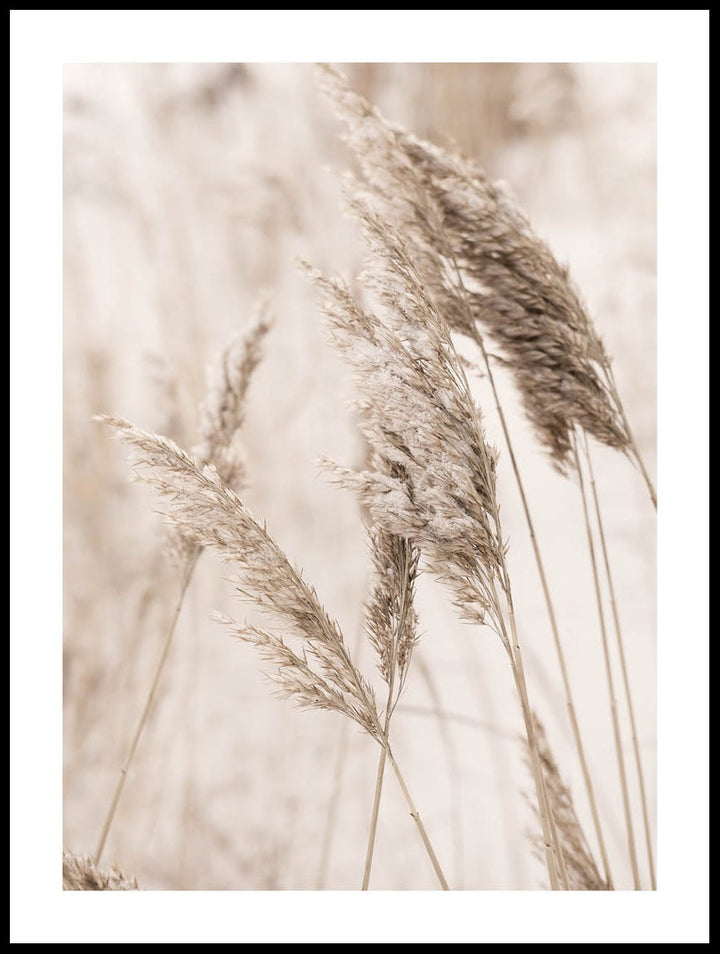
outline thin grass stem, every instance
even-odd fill
[[[196,548],[187,560],[182,577],[180,592],[172,616],[143,709],[130,744],[129,749],[118,778],[108,811],[106,815],[94,857],[95,864],[99,864],[109,832],[113,823],[122,792],[141,736],[145,727],[166,662],[168,658],[174,635],[186,593],[201,550]]]
[[[633,748],[640,792],[649,868],[652,889],[656,890],[656,878],[643,768],[640,751],[628,670],[616,598],[598,493],[586,434],[583,434],[584,453],[587,464],[602,552],[609,592],[625,694],[631,727]]]
[[[388,745],[387,750],[387,759],[390,763],[402,792],[406,800],[411,816],[417,827],[442,889],[448,891],[449,887],[442,869],[430,841],[419,813],[411,797],[404,779]]]
[[[606,625],[595,549],[589,516],[587,496],[578,449],[577,435],[573,433],[573,448],[575,463],[578,475],[590,557],[597,603],[603,653],[609,697],[614,739],[623,800],[628,846],[635,890],[641,889],[625,766],[622,746],[614,684],[610,659]]]
[[[549,588],[537,537],[527,498],[506,420],[500,401],[491,365],[481,334],[476,331],[475,340],[480,349],[492,392],[496,409],[500,422],[520,497],[546,606],[562,680],[570,724],[581,768],[596,835],[607,882],[612,888],[612,881],[608,857],[593,785],[590,775],[574,704],[566,662],[553,602]]]

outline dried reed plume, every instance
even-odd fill
[[[377,655],[379,671],[390,692],[387,709],[390,713],[396,706],[405,684],[414,647],[417,642],[417,615],[415,610],[413,593],[418,571],[419,551],[404,537],[388,533],[378,526],[369,529],[375,578],[365,611],[367,633]]]
[[[608,884],[601,876],[590,849],[576,814],[571,793],[562,778],[548,742],[544,727],[536,714],[533,714],[536,735],[548,799],[552,809],[567,869],[570,890],[609,890]],[[534,841],[538,854],[542,855],[543,847],[535,836]]]
[[[639,465],[655,505],[656,495],[633,438],[613,377],[610,360],[570,274],[537,235],[503,183],[493,183],[476,163],[450,154],[386,121],[376,109],[351,89],[339,74],[325,66],[321,73],[324,87],[349,128],[346,139],[358,158],[365,178],[375,196],[396,213],[412,241],[422,275],[452,328],[476,341],[480,328],[489,335],[512,372],[529,419],[556,467],[565,473],[573,468],[572,435],[576,425],[601,442],[627,454]],[[460,280],[466,305],[458,308],[447,288]],[[437,243],[438,222],[444,231],[443,243]]]
[[[320,291],[333,341],[355,370],[359,389],[362,432],[375,451],[375,459],[393,461],[392,475],[377,467],[358,472],[328,463],[328,469],[339,483],[355,491],[370,513],[373,523],[391,534],[413,540],[436,576],[447,582],[464,617],[474,623],[489,620],[501,632],[494,590],[502,574],[503,547],[493,521],[495,493],[495,452],[487,445],[450,336],[407,256],[399,236],[359,201],[354,205],[373,247],[376,271],[366,277],[366,286],[373,286],[383,310],[382,318],[361,309],[343,282],[311,272]]]
[[[419,815],[394,758],[380,718],[373,689],[353,661],[338,624],[326,613],[313,589],[233,491],[224,485],[215,467],[202,464],[166,438],[146,432],[118,418],[105,419],[135,451],[137,475],[153,486],[167,503],[166,515],[182,536],[193,541],[197,547],[212,547],[237,575],[235,581],[237,593],[262,611],[274,628],[272,632],[252,625],[239,625],[231,619],[223,618],[237,637],[254,645],[263,659],[275,664],[270,676],[279,694],[299,707],[337,711],[352,720],[378,742],[392,766],[442,887],[448,887]],[[399,626],[396,653],[406,662],[410,647],[405,626]],[[286,642],[289,637],[295,644],[295,648]]]
[[[420,553],[410,540],[388,532],[381,527],[371,525],[370,532],[375,580],[365,606],[365,625],[371,644],[376,652],[380,673],[388,688],[383,730],[385,735],[389,739],[392,716],[405,684],[413,650],[418,640],[416,611],[414,605],[414,589],[417,576]],[[386,753],[383,747],[379,758],[362,889],[367,890],[369,886],[385,767]],[[398,467],[381,460],[378,468],[390,476],[398,472]]]
[[[101,870],[92,859],[86,856],[74,854],[66,850],[63,853],[63,890],[80,891],[125,890],[139,890],[136,878],[129,879],[115,866],[108,872]]]
[[[301,707],[333,709],[345,713],[380,741],[377,712],[372,688],[352,663],[339,628],[321,606],[313,589],[306,583],[262,525],[255,520],[235,492],[225,486],[214,466],[202,464],[165,437],[150,434],[117,417],[105,419],[136,452],[136,473],[167,500],[170,523],[198,546],[214,548],[237,573],[236,590],[246,599],[256,605],[289,635],[303,641],[299,655],[280,637],[252,626],[241,627],[228,620],[239,637],[258,646],[262,656],[278,665],[273,677],[282,695],[289,696]]]
[[[194,456],[203,462],[214,464],[222,480],[230,487],[239,488],[244,484],[245,469],[237,440],[245,419],[247,392],[255,371],[263,356],[264,340],[274,321],[267,304],[262,302],[249,329],[243,334],[237,334],[227,344],[208,373],[206,397],[201,407],[200,434],[199,441],[193,449]]]

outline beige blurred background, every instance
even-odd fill
[[[278,318],[250,391],[244,439],[250,483],[246,500],[309,579],[354,644],[370,565],[358,506],[317,472],[320,456],[357,464],[362,452],[350,412],[351,377],[326,340],[314,293],[294,262],[299,257],[352,280],[363,264],[358,231],[342,214],[337,174],[352,162],[309,65],[233,64],[68,65],[64,70],[64,847],[92,853],[158,656],[178,587],[153,497],[131,478],[127,455],[91,417],[112,412],[192,447],[207,366],[232,333],[248,325],[260,293],[267,293]],[[352,889],[360,887],[377,758],[375,745],[332,713],[299,713],[272,696],[256,655],[210,618],[215,610],[244,615],[220,564],[205,553],[193,578],[149,725],[143,735],[104,855],[149,889]],[[343,67],[351,82],[393,120],[434,142],[459,148],[509,184],[537,230],[571,269],[610,353],[625,406],[651,474],[655,472],[655,183],[656,76],[650,65],[534,64],[356,64]],[[526,832],[535,824],[525,798],[531,787],[518,737],[522,727],[506,661],[494,634],[457,623],[443,589],[424,576],[418,589],[423,642],[393,726],[396,751],[453,888],[531,889],[543,886],[543,868],[533,858]],[[533,441],[508,380],[503,394],[543,548],[618,888],[631,886],[601,649],[579,498],[572,484],[554,473]],[[655,811],[655,519],[641,479],[624,458],[599,448],[595,454],[653,815]],[[483,381],[476,383],[491,439],[500,449],[499,491],[531,692],[593,848],[595,841],[565,712],[552,640],[517,493]],[[433,889],[434,877],[392,778],[383,797],[372,887],[388,889]],[[628,762],[641,866],[645,871],[636,777]],[[360,665],[374,679],[374,660],[359,638]],[[432,711],[438,702],[448,715],[443,731]],[[340,744],[347,748],[341,777],[337,775]],[[328,844],[327,819],[337,816]],[[418,671],[430,672],[433,693]]]

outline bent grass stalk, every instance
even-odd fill
[[[368,890],[371,873],[376,835],[383,784],[385,765],[387,755],[386,750],[382,748],[379,757],[376,778],[366,856],[361,890]],[[392,697],[395,679],[391,677],[389,686],[383,732],[389,738],[390,724],[392,713]]]
[[[404,778],[391,750],[387,732],[381,724],[374,708],[363,684],[356,680],[353,675],[353,681],[355,681],[371,712],[378,740],[382,749],[379,762],[375,801],[379,808],[379,800],[382,787],[382,778],[385,759],[389,761],[406,802],[411,816],[416,826],[435,873],[442,889],[448,891],[449,887],[443,871],[428,835],[419,812],[411,796]],[[343,653],[349,666],[353,666],[351,660],[345,648]],[[375,826],[377,823],[377,812],[374,806]],[[366,872],[369,880],[369,868],[366,860]],[[374,844],[374,832],[371,828],[371,839]],[[389,728],[389,720],[386,713],[386,724]],[[372,853],[370,849],[370,866],[372,862]]]
[[[363,683],[358,680],[354,673],[354,667],[346,648],[342,647],[341,652],[353,674],[352,678],[365,701],[372,716],[378,740],[381,746],[380,764],[384,766],[385,757],[389,761],[406,802],[411,816],[416,826],[428,856],[442,889],[448,891],[449,887],[443,871],[428,835],[419,812],[410,794],[409,790],[399,767],[392,753],[387,733],[381,725],[373,704]],[[382,788],[382,774],[379,767],[378,773],[380,791]]]
[[[645,784],[629,677],[619,616],[599,500],[587,437],[583,435],[583,448],[588,470],[608,587],[626,700],[631,727],[633,748],[642,806],[644,829],[652,890],[656,890],[656,879]]]
[[[578,476],[590,558],[596,597],[600,630],[613,731],[622,795],[628,846],[635,890],[641,889],[638,865],[624,758],[617,709],[617,704],[609,652],[608,639],[594,543],[590,522],[587,496],[578,449],[577,435],[573,434],[573,449],[575,464]]]

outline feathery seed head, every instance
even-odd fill
[[[535,713],[532,714],[541,767],[548,799],[558,833],[568,875],[571,890],[608,890],[607,884],[600,874],[576,814],[572,796],[561,776],[550,746],[544,727]],[[536,836],[534,840],[534,848],[538,857],[544,857],[545,849],[543,840]],[[527,740],[523,739],[527,761],[531,762],[531,756],[527,748]]]
[[[347,126],[346,140],[357,156],[373,200],[402,231],[426,288],[452,329],[477,341],[481,331],[488,334],[512,371],[527,414],[555,465],[563,472],[572,467],[572,433],[577,425],[600,441],[627,453],[630,439],[610,370],[610,361],[585,306],[568,273],[534,231],[503,183],[492,183],[477,164],[452,155],[390,123],[360,97],[335,70],[324,69],[322,84]]]
[[[167,438],[148,433],[119,418],[103,418],[135,452],[137,475],[155,488],[165,500],[166,516],[182,535],[199,546],[213,548],[237,574],[236,586],[238,593],[258,607],[282,631],[302,644],[302,656],[287,646],[282,637],[253,627],[233,625],[239,636],[259,647],[262,655],[276,663],[275,680],[284,694],[292,696],[300,705],[334,709],[350,716],[383,744],[373,691],[351,660],[338,625],[322,607],[315,591],[302,577],[264,527],[252,515],[235,492],[224,484],[216,468],[196,460]]]
[[[369,530],[375,575],[372,588],[365,606],[365,625],[371,642],[377,654],[379,670],[386,684],[395,690],[395,702],[400,695],[406,678],[413,650],[418,640],[418,622],[414,602],[414,592],[420,554],[418,549],[405,537],[390,533],[377,526],[371,526]],[[398,467],[387,461],[377,461],[377,471],[391,474]]]
[[[274,322],[267,304],[263,302],[249,330],[243,334],[234,336],[222,351],[208,375],[208,390],[201,409],[200,439],[194,450],[194,455],[205,463],[213,463],[224,482],[237,488],[242,482],[245,468],[235,439],[244,421],[247,391],[254,372],[262,358],[264,338]]]
[[[488,610],[494,619],[493,582],[501,577],[502,546],[495,517],[495,455],[485,442],[481,423],[447,327],[426,291],[398,232],[355,196],[351,206],[363,226],[371,251],[363,282],[379,304],[374,313],[361,309],[343,284],[314,273],[333,340],[355,370],[359,393],[363,433],[378,460],[390,463],[390,470],[374,467],[357,473],[329,464],[332,475],[342,484],[354,490],[369,510],[374,524],[385,532],[410,540],[422,551],[435,575],[447,580],[465,617],[482,621]]]

